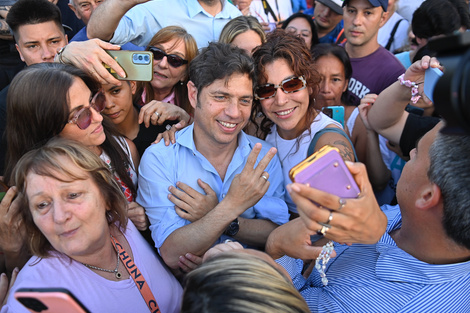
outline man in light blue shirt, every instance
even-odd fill
[[[153,36],[162,28],[173,25],[181,26],[187,30],[195,39],[199,48],[206,47],[209,42],[217,41],[221,31],[227,22],[233,18],[241,15],[240,11],[227,0],[214,1],[208,0],[154,0],[150,1],[146,0],[131,1],[127,0],[107,0],[95,9],[90,19],[87,29],[88,38],[99,38],[117,44],[122,44],[130,42],[139,46],[147,46]]]
[[[173,269],[180,267],[179,259],[189,253],[200,257],[213,245],[228,239],[234,239],[247,246],[263,248],[271,231],[288,220],[288,209],[283,199],[284,191],[281,165],[275,149],[262,140],[245,134],[242,130],[249,120],[253,99],[253,90],[255,79],[255,67],[251,58],[240,49],[227,44],[211,43],[190,63],[190,80],[188,84],[189,99],[194,110],[194,123],[176,134],[176,143],[167,147],[161,142],[148,148],[142,158],[139,169],[139,184],[137,200],[145,209],[151,224],[152,237],[164,261]],[[217,202],[210,205],[196,199],[209,198],[214,193]],[[194,210],[194,206],[202,206],[204,211],[201,215]]]
[[[309,219],[309,231],[303,221],[290,222],[272,232],[266,246],[266,251],[289,272],[296,287],[307,302],[312,312],[468,312],[470,305],[469,291],[470,285],[470,218],[468,206],[470,199],[470,160],[465,157],[470,149],[470,135],[453,135],[438,133],[442,122],[422,137],[410,154],[411,160],[406,164],[397,186],[398,205],[394,207],[387,206],[381,207],[388,219],[387,230],[376,244],[334,245],[337,255],[328,262],[324,271],[328,282],[328,286],[323,286],[321,276],[315,268],[307,278],[302,275],[303,261],[284,255],[288,254],[306,259],[317,254],[306,242],[314,228],[322,225]],[[373,206],[373,193],[369,192],[370,184],[364,184],[365,168],[356,166],[355,175],[363,185],[360,199],[347,199],[345,204],[338,205],[338,197],[320,198],[318,192],[311,189],[306,197],[306,190],[292,191],[291,196],[297,202],[299,211],[310,215],[315,210],[320,221],[327,221],[329,227],[324,233],[348,242],[343,235],[356,235],[368,232],[376,224],[373,218],[362,226],[345,229],[347,215],[351,225],[353,213],[370,216],[372,211],[363,208]],[[323,209],[322,214],[311,200],[326,206],[324,200],[335,204],[333,213]],[[356,240],[356,242],[370,243],[370,240]],[[298,190],[301,186],[290,186]]]

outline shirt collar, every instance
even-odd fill
[[[176,142],[192,151],[193,154],[199,154],[195,146],[194,139],[194,123],[187,127],[177,133]],[[246,157],[251,151],[254,145],[249,139],[247,135],[243,131],[242,130],[238,136],[238,146],[235,152],[235,155],[239,151],[242,157]]]
[[[390,235],[392,231],[400,228],[402,223],[401,215],[399,211],[394,217],[390,217],[386,232],[375,246],[379,255],[376,265],[376,274],[381,280],[421,284],[436,284],[445,283],[456,280],[468,275],[470,271],[470,261],[460,263],[448,264],[431,264],[421,261],[399,248],[396,243]],[[387,214],[387,210],[383,211]]]
[[[198,14],[201,13],[209,17],[214,18],[228,19],[236,17],[238,15],[233,15],[228,4],[227,0],[221,0],[222,6],[222,11],[218,13],[215,17],[206,12],[197,0],[188,0],[187,4],[188,6],[188,12],[190,17],[193,18]]]

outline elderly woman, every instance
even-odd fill
[[[178,312],[182,291],[181,286],[163,264],[132,223],[128,223],[126,208],[126,201],[117,182],[110,171],[98,156],[78,143],[61,139],[54,139],[43,147],[29,152],[22,157],[13,171],[13,180],[19,191],[19,196],[22,202],[20,211],[28,233],[27,247],[34,255],[20,273],[11,291],[7,303],[1,312],[29,312],[13,298],[15,290],[24,287],[59,287],[69,289],[91,312],[154,312],[158,306],[162,312]]]

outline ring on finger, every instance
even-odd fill
[[[264,180],[268,181],[268,177],[267,177],[264,175],[262,175],[261,178],[266,179]]]
[[[339,202],[340,206],[337,210],[340,211],[346,204],[346,200],[342,198],[339,198]]]
[[[157,112],[153,113],[157,116],[158,119],[161,115],[161,114]]]
[[[326,224],[329,225],[333,218],[333,212],[330,212],[328,219],[325,223],[322,224]]]
[[[328,225],[322,225],[322,228],[321,229],[317,231],[317,235],[324,235],[322,236],[326,235],[326,232],[332,227]]]

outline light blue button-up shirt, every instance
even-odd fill
[[[167,198],[169,186],[175,186],[178,181],[183,182],[204,195],[203,189],[196,183],[198,178],[210,185],[221,202],[225,197],[235,176],[241,172],[254,145],[258,142],[263,143],[255,167],[272,146],[266,142],[241,132],[238,136],[238,146],[228,167],[223,181],[216,170],[208,160],[196,149],[193,138],[193,126],[191,125],[176,134],[176,143],[166,147],[163,141],[148,148],[145,152],[140,163],[137,202],[144,207],[151,223],[150,229],[157,248],[160,248],[165,240],[173,231],[190,223],[191,222],[178,216],[174,208],[174,204]],[[265,171],[269,173],[269,179],[270,185],[268,190],[258,203],[248,209],[239,216],[249,219],[266,219],[280,225],[288,222],[288,209],[284,199],[284,188],[282,171],[279,159],[276,154],[267,167]],[[222,235],[216,243],[222,242],[230,237]]]
[[[174,25],[183,27],[193,36],[196,41],[199,48],[206,47],[209,42],[217,42],[221,32],[226,23],[230,20],[241,15],[241,12],[234,6],[226,0],[223,0],[223,9],[216,16],[212,16],[204,10],[197,0],[152,0],[135,6],[126,13],[121,20],[110,42],[117,44],[123,44],[129,41],[139,46],[147,46],[154,35],[161,29],[165,27]]]
[[[292,278],[295,286],[306,300],[312,312],[378,312],[382,313],[391,312],[470,312],[470,261],[451,264],[429,264],[415,258],[398,247],[390,234],[394,230],[401,228],[401,214],[398,206],[392,207],[386,205],[382,207],[389,220],[387,231],[377,244],[372,245],[354,244],[350,246],[334,244],[337,256],[329,261],[325,272],[328,279],[328,285],[323,287],[319,273],[314,269],[307,280],[301,274],[303,262],[286,256],[276,260],[280,264],[288,271]]]

